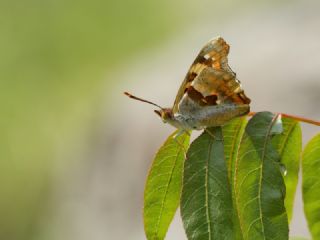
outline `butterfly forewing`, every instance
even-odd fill
[[[236,78],[236,76],[229,66],[227,56],[229,52],[229,45],[220,37],[219,37],[208,42],[202,49],[191,66],[178,92],[174,104],[173,109],[173,113],[190,114],[195,111],[200,110],[205,106],[211,106],[220,105],[225,103],[246,104],[250,104],[250,99],[245,96],[240,83]]]

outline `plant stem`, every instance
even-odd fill
[[[317,125],[315,126],[320,126],[320,121],[318,121],[302,117],[298,116],[291,115],[283,113],[278,113],[282,116],[286,118],[290,118],[298,121],[304,122],[310,124]],[[251,112],[247,115],[252,116],[257,113],[255,112]]]

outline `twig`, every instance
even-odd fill
[[[315,126],[320,126],[320,121],[318,121],[302,117],[298,116],[291,115],[283,113],[278,113],[282,116],[286,118],[290,118],[298,121],[304,122],[310,124],[317,125]],[[256,112],[251,112],[247,115],[252,116],[256,114]]]

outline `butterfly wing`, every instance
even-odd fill
[[[205,109],[207,107],[219,106],[228,104],[235,105],[247,105],[250,103],[250,99],[246,97],[240,83],[236,78],[236,74],[231,69],[228,64],[227,56],[229,52],[229,45],[220,37],[210,41],[204,46],[191,66],[179,90],[173,106],[173,112],[191,116],[193,114],[199,110]]]

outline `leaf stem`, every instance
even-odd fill
[[[284,113],[278,113],[282,116],[286,118],[289,118],[299,121],[306,123],[311,124],[318,126],[320,126],[320,121],[317,121],[315,120],[302,117],[288,114]],[[251,112],[247,115],[252,116],[256,114],[256,112]]]

